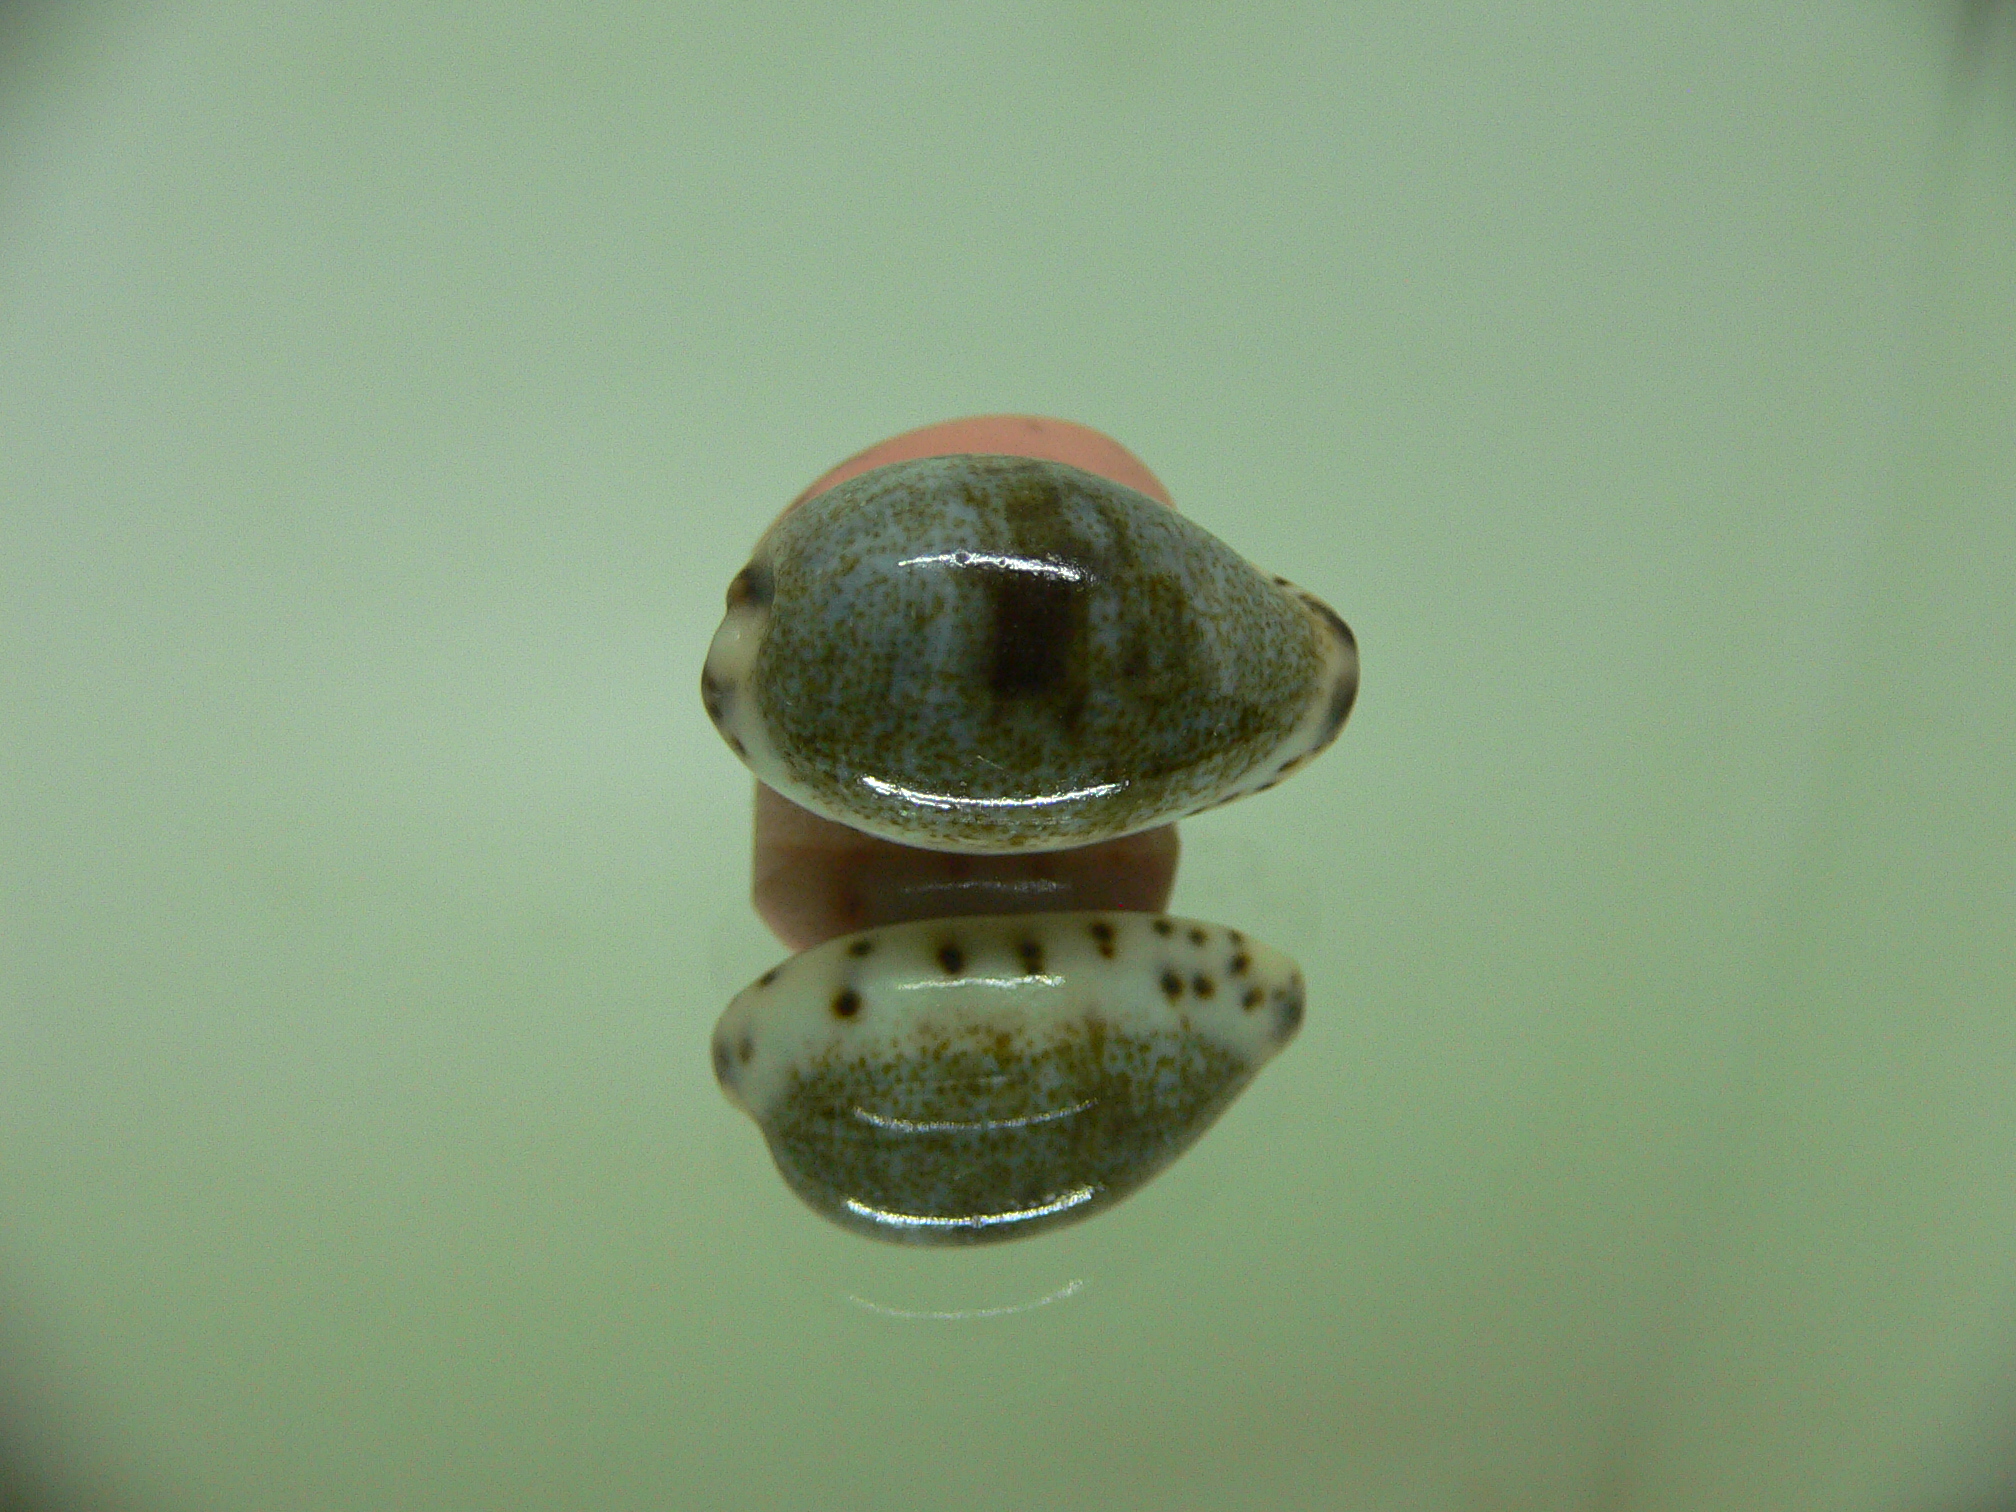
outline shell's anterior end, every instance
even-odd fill
[[[1189,1147],[1300,1026],[1304,993],[1300,971],[1282,954],[1221,926],[1151,914],[1064,913],[945,919],[890,926],[832,940],[767,973],[732,1002],[715,1030],[712,1060],[725,1092],[756,1121],[786,1182],[811,1207],[836,1223],[880,1239],[923,1244],[966,1244],[1020,1237],[1077,1220],[1125,1198]]]
[[[1299,719],[1278,746],[1243,779],[1229,788],[1211,807],[1254,793],[1268,791],[1313,760],[1337,739],[1354,705],[1359,681],[1359,660],[1356,639],[1348,625],[1326,603],[1278,576],[1274,584],[1295,598],[1306,618],[1316,645],[1317,671]]]
[[[1063,464],[1020,457],[942,456],[898,463],[856,476],[780,517],[732,584],[702,679],[703,704],[726,740],[762,781],[804,808],[871,834],[925,849],[974,852],[1065,849],[1142,831],[1272,784],[1335,737],[1356,685],[1356,649],[1338,616],[1290,584],[1263,575],[1198,526],[1146,496]]]

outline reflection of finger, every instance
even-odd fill
[[[1048,910],[1160,911],[1173,885],[1179,847],[1174,825],[1070,851],[991,856],[957,855],[907,847],[866,835],[809,813],[759,783],[755,811],[752,895],[759,914],[789,947],[800,950],[855,929],[916,918]],[[802,494],[793,506],[865,471],[914,458],[954,454],[1020,455],[1055,461],[1103,475],[1168,505],[1168,493],[1140,461],[1108,436],[1069,422],[1032,416],[985,416],[945,422],[891,438],[831,469]]]
[[[1073,850],[1005,855],[959,855],[907,847],[859,832],[808,812],[759,783],[756,793],[756,839],[752,888],[755,907],[768,926],[792,949],[802,949],[865,927],[924,918],[1045,911],[1097,910],[1160,912],[1173,886],[1180,845],[1174,824]]]

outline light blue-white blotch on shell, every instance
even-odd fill
[[[715,1030],[712,1061],[724,1091],[759,1124],[783,1178],[808,1205],[839,1224],[880,1239],[923,1244],[964,1244],[1018,1237],[1082,1218],[1127,1196],[1192,1144],[1299,1027],[1305,998],[1301,973],[1289,958],[1229,928],[1167,916],[1119,913],[1062,913],[933,920],[878,928],[832,940],[769,971],[732,1001]]]
[[[725,739],[762,781],[805,808],[874,835],[924,848],[974,852],[1063,849],[1134,833],[1275,785],[1333,741],[1350,711],[1359,678],[1355,639],[1333,610],[1282,578],[1267,576],[1178,512],[1111,481],[1059,463],[1019,457],[957,455],[898,462],[848,480],[781,516],[729,587],[727,614],[709,650],[702,678],[703,703]]]

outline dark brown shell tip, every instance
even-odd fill
[[[733,688],[719,678],[709,669],[703,669],[701,680],[701,690],[703,706],[712,721],[719,724],[724,718]]]
[[[726,594],[727,605],[731,609],[744,606],[764,607],[770,603],[774,593],[774,584],[769,570],[751,562],[732,579]]]
[[[1305,996],[1303,985],[1298,979],[1282,989],[1277,989],[1276,998],[1277,1034],[1284,1040],[1300,1027],[1304,1016]]]

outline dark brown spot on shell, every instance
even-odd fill
[[[1347,623],[1330,606],[1314,596],[1305,593],[1300,596],[1308,606],[1326,625],[1337,640],[1356,650],[1355,638]]]
[[[1354,676],[1341,682],[1333,693],[1330,706],[1327,712],[1324,732],[1319,743],[1326,744],[1333,740],[1346,721],[1353,705],[1357,688],[1357,680]]]
[[[738,757],[746,760],[748,752],[745,745],[738,735],[730,734],[727,737],[727,742]]]
[[[1193,990],[1200,999],[1208,999],[1215,995],[1215,981],[1210,977],[1199,972],[1193,977],[1192,984]]]
[[[1258,986],[1248,988],[1242,1000],[1243,1007],[1248,1011],[1254,1010],[1264,1001],[1265,995],[1264,991]]]
[[[941,946],[937,954],[937,960],[947,975],[956,976],[964,972],[966,961],[964,951],[957,942],[947,942]]]
[[[1152,928],[1156,934],[1166,938],[1173,933],[1174,926],[1167,918],[1158,918],[1153,921]]]
[[[1067,691],[1075,642],[1084,634],[1085,596],[1077,584],[1034,572],[996,569],[985,572],[983,580],[993,613],[988,688],[999,699],[1050,697]]]
[[[844,988],[834,998],[832,1008],[834,1015],[842,1019],[851,1019],[861,1011],[862,1001],[858,992],[852,988]]]
[[[1012,484],[1000,502],[1014,545],[1014,553],[996,561],[959,563],[985,595],[990,611],[988,690],[998,703],[1036,703],[1066,730],[1075,729],[1091,691],[1086,629],[1094,584],[1083,570],[1058,572],[1059,564],[1085,562],[1090,544],[1076,530],[1059,480],[1043,471],[1030,471]]]
[[[1303,985],[1298,976],[1285,988],[1276,990],[1277,1033],[1284,1039],[1299,1027],[1303,1019],[1305,998]]]
[[[710,669],[703,669],[701,683],[703,706],[712,721],[718,724],[724,717],[732,690],[731,686],[714,675]]]
[[[1236,947],[1243,947],[1246,939],[1240,931],[1228,928],[1226,932],[1228,940]]]
[[[1182,978],[1173,970],[1166,970],[1161,974],[1160,985],[1165,995],[1173,1001],[1181,996],[1183,989]]]
[[[1250,957],[1243,952],[1233,955],[1228,964],[1227,971],[1233,975],[1241,975],[1247,970],[1250,964]]]
[[[863,958],[870,954],[874,948],[874,940],[866,938],[853,941],[848,947],[847,953],[852,957]]]
[[[1207,932],[1201,928],[1193,927],[1188,932],[1188,938],[1193,945],[1201,946],[1207,941]]]
[[[774,593],[774,585],[770,572],[755,562],[743,568],[731,581],[726,594],[727,606],[732,609],[746,605],[762,607],[770,603]]]
[[[1115,955],[1114,928],[1110,922],[1102,919],[1093,921],[1088,925],[1088,930],[1102,957],[1111,958]]]
[[[1348,626],[1329,606],[1312,597],[1305,596],[1305,601],[1330,630],[1334,637],[1353,651],[1354,663],[1333,689],[1323,728],[1315,747],[1306,755],[1312,755],[1335,739],[1349,715],[1354,702],[1358,684],[1358,677],[1355,663],[1356,645],[1355,638]]]
[[[1033,938],[1025,938],[1020,941],[1018,949],[1025,974],[1034,975],[1039,974],[1043,971],[1045,955],[1041,942]]]
[[[776,981],[782,968],[770,968],[757,979],[757,987],[768,987]]]
[[[746,1065],[753,1057],[754,1051],[753,1037],[745,1032],[740,1038],[736,1047],[737,1060]]]

